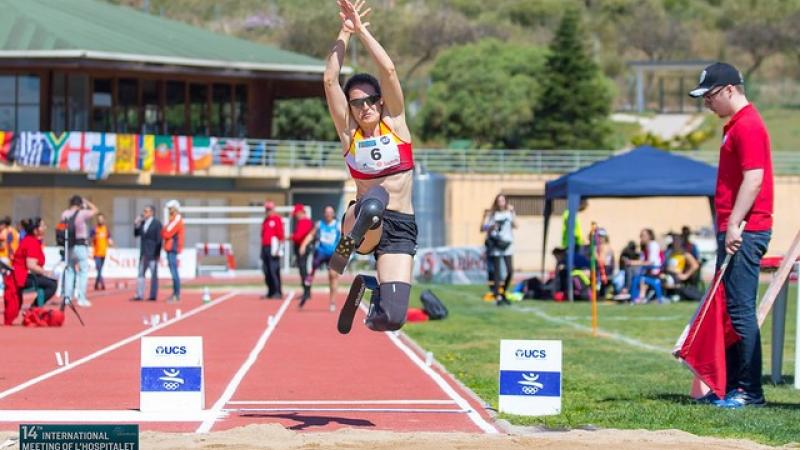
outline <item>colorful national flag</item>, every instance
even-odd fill
[[[119,173],[132,173],[136,171],[137,167],[137,135],[131,134],[116,134],[116,154],[114,168],[114,172]]]
[[[175,150],[173,146],[173,140],[172,136],[158,135],[155,138],[154,172],[158,174],[172,174],[175,170],[176,161],[175,154]]]
[[[137,135],[137,155],[136,159],[137,169],[147,172],[151,172],[153,169],[155,154],[155,135]]]
[[[193,143],[192,137],[186,136],[173,136],[173,147],[175,151],[176,171],[177,174],[191,174],[194,172]]]
[[[14,153],[15,133],[8,131],[0,131],[0,162],[8,164],[14,161]]]
[[[15,159],[19,165],[30,167],[46,167],[51,165],[53,154],[52,148],[45,134],[40,132],[20,132],[18,138]]]
[[[692,372],[720,398],[724,398],[726,394],[727,375],[726,358],[726,350],[740,339],[733,327],[726,306],[725,286],[720,282],[725,269],[721,269],[715,277],[712,289],[708,292],[699,306],[692,320],[689,324],[676,345],[677,354],[686,364]]]
[[[53,167],[59,167],[61,159],[61,153],[63,149],[67,144],[68,140],[69,140],[70,132],[66,132],[58,133],[50,132],[45,135],[51,147],[53,153],[50,164]]]
[[[192,153],[194,170],[206,170],[213,164],[213,153],[212,151],[215,144],[216,138],[210,137],[203,137],[197,136],[192,138]]]
[[[249,156],[249,147],[247,141],[243,139],[218,139],[215,147],[216,151],[216,163],[223,165],[242,166],[246,164]]]
[[[86,160],[86,169],[89,179],[100,180],[107,178],[114,168],[116,148],[116,134],[112,133],[88,133],[86,138],[90,145],[91,151]]]
[[[91,152],[91,148],[86,139],[87,133],[81,132],[70,132],[66,143],[61,149],[59,157],[58,167],[72,171],[84,171],[86,162],[87,155]]]

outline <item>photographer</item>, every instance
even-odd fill
[[[94,204],[78,195],[74,195],[69,202],[69,208],[62,213],[61,220],[74,223],[75,237],[74,241],[69,243],[69,261],[66,261],[66,272],[64,282],[70,299],[74,295],[79,306],[87,307],[91,305],[86,296],[89,267],[89,250],[87,244],[89,236],[89,228],[88,223],[98,211]],[[77,282],[76,279],[76,267],[77,269]]]
[[[491,209],[485,216],[482,228],[487,234],[486,244],[487,250],[487,261],[492,267],[493,277],[492,290],[497,307],[511,304],[505,296],[513,276],[513,228],[517,227],[515,214],[513,206],[509,205],[504,195],[499,194],[495,199]],[[506,276],[502,285],[502,294],[500,281],[501,263],[505,265]]]

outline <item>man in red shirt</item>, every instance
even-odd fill
[[[282,298],[282,294],[280,272],[280,259],[282,252],[282,244],[285,238],[283,225],[281,217],[274,211],[275,205],[271,200],[264,203],[266,217],[262,223],[262,249],[261,253],[262,267],[267,287],[267,294],[263,297],[268,299]]]
[[[728,349],[726,356],[727,368],[727,396],[714,403],[723,408],[738,408],[746,406],[763,406],[765,402],[761,383],[762,363],[760,335],[756,315],[756,299],[758,288],[760,262],[767,249],[771,236],[773,205],[773,177],[769,134],[758,111],[746,98],[741,74],[735,67],[724,63],[716,63],[707,67],[701,75],[699,85],[689,93],[693,97],[703,97],[705,106],[722,118],[730,118],[725,126],[721,145],[715,198],[717,237],[717,270],[727,253],[732,255],[729,266],[723,277],[727,308],[732,324],[741,340]],[[747,222],[743,232],[739,229],[742,221]]]
[[[311,252],[310,250],[311,236],[314,230],[314,225],[310,218],[306,216],[304,204],[296,203],[292,214],[296,221],[291,238],[293,242],[295,256],[297,265],[303,286],[303,294],[300,300],[299,306],[302,307],[311,296],[311,284],[307,281],[308,267],[308,258]]]

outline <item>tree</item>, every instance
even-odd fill
[[[503,43],[495,39],[486,39],[476,43],[454,48],[444,52],[438,57],[431,72],[431,84],[426,101],[419,114],[420,120],[418,131],[423,139],[445,141],[456,139],[469,139],[481,146],[497,146],[514,149],[521,145],[533,116],[533,110],[540,92],[537,79],[540,75],[546,52],[541,48]]]
[[[611,107],[612,93],[609,83],[589,56],[585,47],[579,12],[570,9],[564,15],[553,39],[542,79],[542,91],[546,94],[541,97],[535,110],[532,128],[532,137],[528,144],[536,148],[590,149],[605,148],[609,146],[610,126],[608,120]]]
[[[315,98],[305,99],[282,100],[276,103],[274,114],[274,138],[279,139],[300,140],[337,141],[336,131],[323,99]]]

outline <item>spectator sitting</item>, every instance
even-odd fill
[[[682,236],[677,234],[673,236],[673,241],[671,247],[665,255],[665,287],[670,290],[674,289],[676,290],[685,285],[690,285],[693,278],[700,268],[700,265],[696,258],[687,250],[684,244]],[[687,295],[688,299],[695,300],[697,297],[694,292],[690,295]]]
[[[44,303],[54,296],[57,288],[57,281],[47,276],[44,269],[45,257],[43,250],[42,241],[46,227],[44,221],[38,217],[22,220],[21,224],[26,232],[26,237],[21,241],[12,261],[13,271],[13,277],[7,277],[6,282],[13,282],[18,289],[15,299],[4,292],[5,304],[4,320],[6,325],[11,325],[18,314],[22,304],[22,290],[35,287],[44,290]],[[35,299],[31,306],[37,306]]]
[[[630,263],[639,268],[631,283],[631,301],[637,303],[646,303],[646,286],[653,288],[656,297],[661,303],[663,300],[663,294],[660,281],[658,277],[660,275],[662,266],[662,258],[660,246],[656,240],[652,229],[646,228],[641,231],[640,236],[640,243],[644,258]]]
[[[619,260],[619,271],[615,273],[613,280],[614,289],[617,294],[614,298],[616,300],[630,300],[630,291],[632,280],[638,269],[632,262],[640,260],[641,256],[634,241],[629,241],[621,253]]]
[[[687,226],[683,226],[681,232],[680,236],[682,244],[686,251],[690,253],[695,259],[699,261],[699,252],[696,245],[691,242],[691,229]]]

